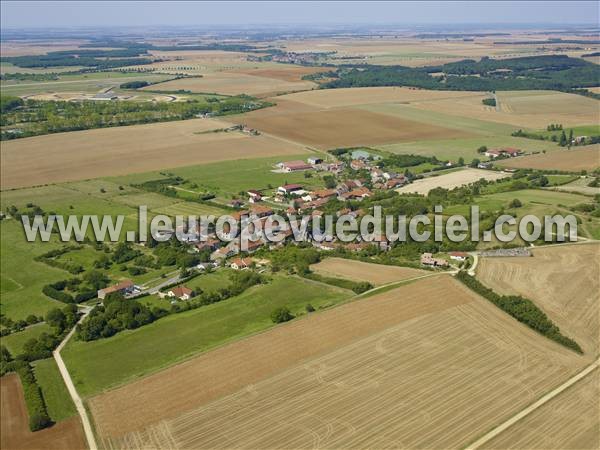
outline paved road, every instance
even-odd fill
[[[67,368],[60,354],[62,350],[75,332],[76,326],[71,330],[53,353],[54,358],[56,362],[62,377],[72,398],[81,419],[89,449],[94,450],[98,449],[93,432],[92,426],[82,400],[78,394]],[[78,322],[79,323],[83,321],[91,311],[91,307],[82,308],[84,313]]]
[[[599,367],[600,367],[600,359],[597,359],[596,361],[582,371],[542,397],[537,401],[489,432],[467,447],[466,450],[473,450],[478,448],[492,439],[523,418],[531,413],[549,401]]]

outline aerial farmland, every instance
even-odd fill
[[[284,448],[597,449],[600,445],[598,413],[600,365],[600,77],[597,5],[592,2],[429,4],[341,2],[342,16],[326,2],[163,3],[141,1],[149,16],[129,4],[67,2],[26,3],[3,2],[0,65],[0,364],[2,449],[280,449]]]

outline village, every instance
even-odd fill
[[[380,168],[377,164],[381,157],[363,150],[354,150],[348,157],[327,161],[317,155],[303,160],[282,161],[274,165],[272,171],[278,173],[307,172],[311,171],[329,174],[329,186],[322,189],[307,189],[304,184],[296,183],[284,184],[269,191],[254,189],[246,190],[246,199],[234,198],[228,205],[236,210],[230,214],[238,224],[235,234],[226,232],[227,241],[220,239],[215,232],[204,234],[187,226],[172,232],[164,232],[164,237],[171,238],[178,233],[182,235],[190,253],[210,252],[210,260],[196,265],[191,270],[196,274],[225,268],[236,270],[267,270],[269,259],[252,257],[260,249],[275,250],[295,240],[291,227],[282,228],[275,224],[272,231],[283,235],[283,239],[275,243],[267,240],[264,234],[257,240],[249,241],[243,249],[240,243],[241,227],[254,227],[258,225],[264,230],[265,224],[272,215],[279,214],[299,227],[301,216],[319,217],[333,211],[335,218],[346,215],[358,219],[372,211],[360,207],[360,202],[380,192],[391,191],[411,183],[411,178],[391,170]],[[97,291],[100,300],[117,291],[130,299],[150,293],[174,303],[191,299],[197,294],[177,277],[166,287],[146,289],[137,285],[130,279]],[[374,236],[369,241],[358,238],[351,242],[340,242],[334,234],[318,239],[312,235],[312,230],[308,229],[301,238],[319,251],[329,252],[340,250],[356,253],[370,249],[379,252],[388,252],[393,246],[384,234]],[[422,268],[449,270],[461,267],[469,258],[469,252],[454,251],[437,257],[428,252],[422,253],[419,262]],[[511,157],[523,154],[519,149],[498,149],[485,152],[492,159],[499,156]],[[450,168],[455,165],[450,162],[441,162],[441,168]],[[333,209],[328,206],[335,204]]]

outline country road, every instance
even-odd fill
[[[531,413],[552,399],[599,367],[600,367],[600,358],[577,374],[553,390],[500,425],[489,432],[467,447],[466,450],[474,450],[480,447],[492,439],[500,434],[511,426]]]
[[[78,394],[67,368],[60,354],[61,351],[73,335],[76,329],[76,324],[60,344],[53,352],[53,356],[57,364],[58,368],[79,414],[81,419],[89,450],[97,450],[97,446],[90,421],[86,410],[82,400]],[[77,323],[78,324],[82,322],[93,309],[90,307],[86,307],[82,316]]]

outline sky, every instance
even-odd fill
[[[1,0],[1,26],[9,28],[49,28],[151,26],[162,25],[177,26],[287,24],[309,25],[330,24],[464,24],[468,23],[547,24],[598,24],[600,19],[598,1],[504,1],[456,2],[452,1],[394,2],[350,2],[344,1],[322,2],[298,2],[284,1],[244,2],[141,1],[137,2],[66,1],[19,1]]]

